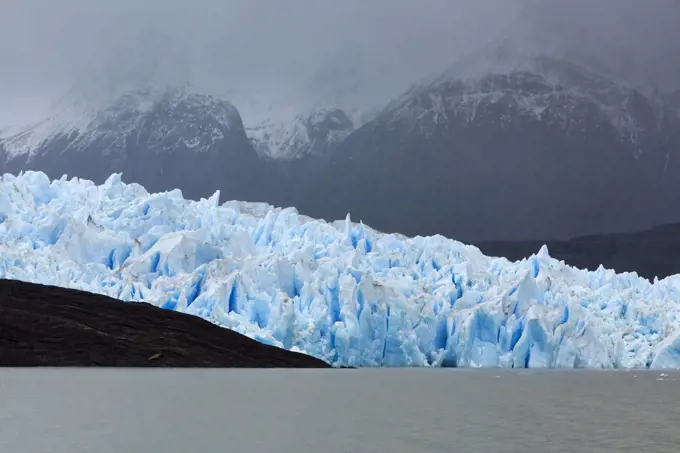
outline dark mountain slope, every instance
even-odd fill
[[[680,141],[676,133],[680,125],[677,115],[660,99],[651,97],[575,65],[543,59],[531,67],[469,80],[443,78],[415,88],[390,105],[376,118],[349,136],[333,154],[332,163],[318,173],[313,197],[297,204],[302,210],[326,218],[336,218],[346,211],[376,228],[413,235],[443,234],[460,240],[558,238],[609,231],[630,231],[680,219],[679,201]]]
[[[569,265],[583,269],[596,270],[601,264],[607,269],[613,269],[619,272],[633,272],[652,281],[654,277],[663,278],[680,273],[680,224],[668,224],[644,231],[625,234],[608,234],[585,236],[563,241],[500,241],[480,242],[476,244],[486,255],[506,257],[511,260],[520,260],[538,252],[543,243],[547,245],[551,256],[564,261]]]

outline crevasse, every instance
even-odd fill
[[[0,178],[0,277],[86,290],[130,301],[147,301],[160,307],[197,315],[271,345],[309,353],[334,365],[379,366],[658,368],[680,368],[680,277],[651,282],[632,273],[620,274],[601,268],[593,272],[575,269],[550,257],[546,248],[519,263],[483,255],[478,249],[440,236],[408,238],[397,234],[384,234],[347,220],[329,223],[299,215],[295,209],[233,201],[218,205],[219,193],[198,202],[183,199],[180,190],[150,195],[138,184],[124,184],[116,173],[100,186],[86,180],[60,178],[51,182],[42,172],[27,172],[19,176],[5,175]]]

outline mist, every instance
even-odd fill
[[[347,109],[375,107],[385,103],[422,77],[441,71],[462,58],[507,42],[520,52],[557,54],[578,51],[639,85],[668,91],[680,88],[680,3],[676,0],[473,0],[342,0],[223,0],[144,0],[96,1],[86,0],[5,0],[0,8],[0,127],[39,119],[62,97],[70,92],[89,99],[105,99],[142,84],[171,85],[190,83],[198,89],[231,99],[248,123],[321,104],[335,104]]]

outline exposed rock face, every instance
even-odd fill
[[[43,366],[226,367],[268,368],[273,367],[328,368],[327,363],[309,356],[262,344],[235,332],[214,325],[198,317],[161,309],[145,303],[122,302],[107,297],[74,290],[15,281],[0,280],[0,366]]]

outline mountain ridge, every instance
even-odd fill
[[[621,80],[570,60],[542,58],[511,63],[504,59],[493,72],[475,72],[470,67],[454,68],[419,82],[368,119],[358,123],[344,111],[333,107],[302,113],[289,122],[271,122],[245,127],[238,111],[231,103],[187,89],[154,95],[149,102],[121,95],[116,108],[94,115],[94,124],[103,130],[98,141],[65,134],[34,152],[15,157],[11,141],[5,140],[3,171],[15,173],[24,169],[42,169],[54,178],[66,173],[102,182],[113,172],[122,172],[126,181],[139,182],[154,191],[181,188],[189,198],[207,197],[219,189],[224,199],[241,199],[296,207],[306,214],[331,220],[345,217],[346,212],[385,231],[398,231],[410,235],[442,234],[468,241],[544,238],[560,239],[594,233],[637,230],[677,220],[680,185],[672,176],[680,171],[680,96],[644,92]]]
[[[372,120],[358,129],[333,153],[332,162],[318,177],[317,182],[330,181],[319,200],[333,200],[308,207],[321,217],[333,216],[343,206],[352,205],[354,215],[381,229],[392,230],[394,224],[408,235],[440,233],[469,240],[495,239],[564,238],[598,232],[639,229],[678,219],[668,214],[677,203],[675,182],[662,176],[679,171],[673,155],[680,150],[673,135],[679,124],[660,100],[632,88],[582,74],[580,65],[568,65],[573,81],[566,91],[540,75],[524,72],[485,75],[477,79],[472,91],[463,80],[445,78],[410,89]],[[395,200],[402,208],[377,212],[371,208],[386,199]],[[333,174],[347,175],[342,183],[333,184]]]
[[[155,118],[148,118],[157,110],[164,109],[183,113],[190,118],[170,118],[175,123],[194,120],[193,115],[199,120],[214,120],[210,143],[184,143],[187,147],[202,151],[211,146],[215,141],[223,138],[224,130],[244,130],[239,112],[231,103],[194,91],[187,87],[179,87],[162,90],[158,90],[151,87],[145,87],[124,93],[108,104],[98,105],[78,100],[72,101],[71,105],[62,106],[56,114],[28,127],[21,128],[12,135],[6,135],[3,140],[7,152],[13,157],[35,153],[42,147],[50,146],[50,142],[65,137],[69,137],[69,148],[81,150],[91,146],[96,142],[107,142],[107,148],[125,148],[125,143],[135,132],[139,134],[142,129],[151,127],[150,134],[155,141],[162,141],[164,133],[169,136],[172,130],[162,131],[164,125],[144,124]]]
[[[220,188],[226,197],[247,199],[258,201],[266,196],[264,186],[246,186],[244,180],[267,179],[270,170],[262,166],[249,141],[238,110],[229,102],[185,88],[166,90],[140,90],[124,93],[103,109],[83,110],[65,118],[78,118],[77,126],[63,131],[48,128],[60,123],[60,118],[47,123],[48,129],[38,130],[41,141],[26,135],[32,131],[0,141],[0,150],[3,154],[2,171],[12,173],[32,169],[43,170],[52,177],[58,178],[65,174],[102,182],[113,173],[123,173],[128,181],[141,183],[157,191],[181,188],[188,197],[202,197],[209,187],[211,193]],[[24,147],[20,153],[16,151],[21,139],[24,144],[39,143],[35,148]]]

